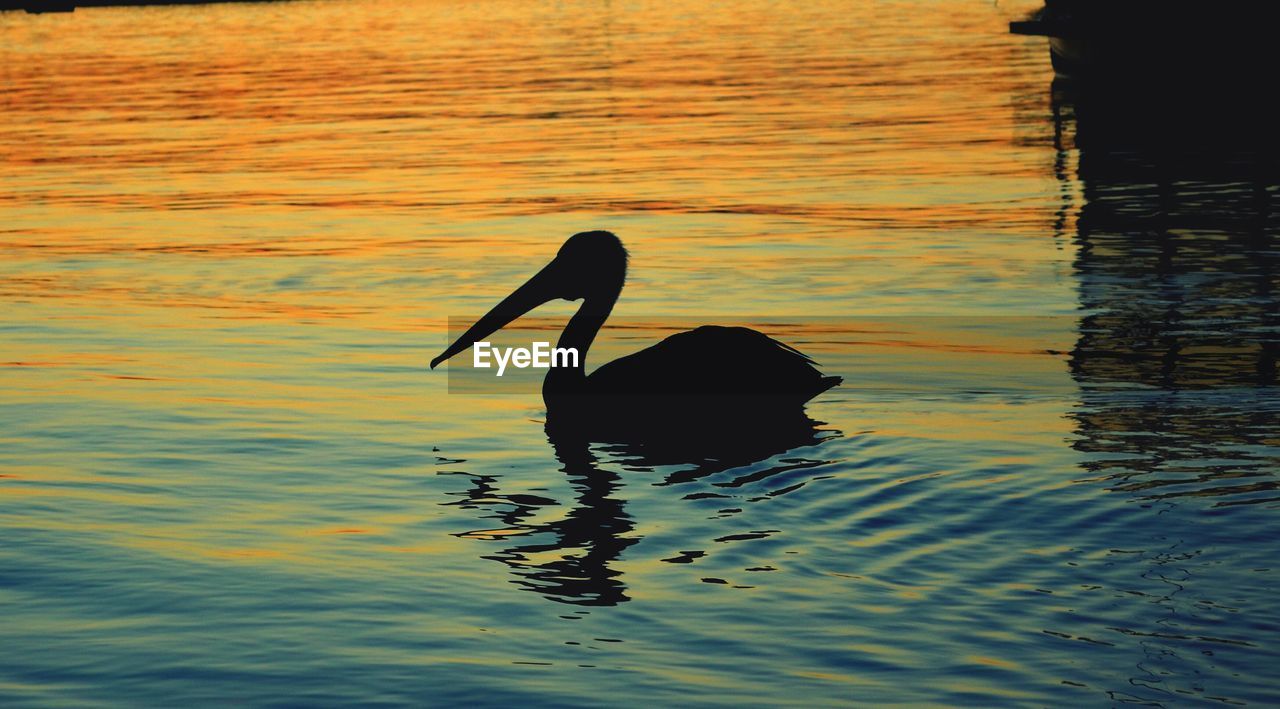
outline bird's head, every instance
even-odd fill
[[[540,305],[555,299],[573,300],[598,298],[612,300],[616,298],[625,280],[628,255],[619,238],[609,231],[589,231],[575,234],[566,241],[551,262],[482,317],[442,353],[431,361],[432,368],[474,344]]]
[[[607,231],[589,231],[573,235],[563,244],[555,258],[547,268],[554,270],[564,287],[559,297],[569,300],[577,300],[585,297],[615,295],[624,282],[627,268],[628,254],[617,236]]]

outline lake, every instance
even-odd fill
[[[79,10],[70,14],[0,13],[0,313],[0,702],[8,706],[458,704],[482,706],[1280,704],[1280,616],[1275,603],[1280,526],[1280,262],[1276,154],[1247,139],[1212,146],[1178,120],[1187,101],[1122,108],[1055,82],[1044,40],[1006,33],[1034,2],[724,3],[314,0],[294,2]],[[790,437],[719,436],[708,454],[549,441],[536,382],[475,388],[428,364],[457,326],[482,313],[540,268],[571,233],[611,229],[630,249],[629,281],[588,367],[700,323],[753,325],[799,348],[845,382],[808,404],[813,426]],[[576,306],[561,301],[537,310],[534,327],[553,336]]]

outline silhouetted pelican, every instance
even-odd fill
[[[648,348],[604,364],[588,375],[585,370],[587,352],[618,298],[625,281],[628,255],[620,240],[608,231],[589,231],[572,235],[549,264],[487,313],[430,363],[433,368],[533,309],[556,298],[583,301],[566,326],[556,347],[576,349],[579,354],[577,367],[551,367],[546,374],[542,390],[550,424],[556,418],[624,430],[628,427],[693,420],[700,424],[749,421],[758,425],[787,411],[797,413],[805,402],[842,381],[841,377],[822,375],[807,356],[787,345],[749,328],[706,326],[675,334]]]

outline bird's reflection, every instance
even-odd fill
[[[1082,315],[1069,366],[1082,391],[1075,447],[1088,454],[1083,465],[1113,488],[1151,500],[1194,496],[1219,498],[1217,505],[1250,504],[1275,498],[1265,492],[1280,487],[1274,477],[1274,423],[1277,418],[1277,362],[1280,358],[1280,250],[1276,250],[1277,216],[1273,205],[1280,183],[1274,127],[1256,125],[1248,108],[1175,92],[1129,96],[1058,81],[1052,94],[1060,160],[1074,152],[1083,200],[1075,216],[1076,263]]]
[[[555,457],[574,491],[567,511],[556,520],[536,521],[539,509],[560,504],[556,499],[526,494],[503,494],[498,488],[498,476],[470,475],[471,487],[451,504],[485,511],[485,518],[498,520],[502,526],[458,534],[510,546],[483,557],[507,565],[519,586],[553,601],[580,606],[612,606],[629,600],[626,583],[616,564],[625,551],[641,539],[634,534],[635,523],[618,491],[624,486],[620,472],[641,477],[658,468],[676,468],[662,478],[644,477],[645,484],[675,484],[766,460],[840,435],[807,416],[801,409],[760,420],[744,428],[738,420],[732,429],[709,421],[680,435],[653,437],[626,436],[621,430],[605,436],[596,427],[585,427],[569,421],[548,421],[545,430]],[[799,464],[789,458],[780,467],[794,467]],[[768,471],[754,473],[763,478]],[[533,537],[537,542],[520,542]]]
[[[749,465],[800,447],[813,446],[838,433],[821,429],[822,423],[811,419],[801,407],[777,409],[766,417],[735,417],[731,419],[707,419],[682,427],[669,426],[656,429],[602,428],[596,424],[572,419],[548,422],[547,433],[563,463],[563,449],[587,449],[593,442],[619,464],[631,470],[646,471],[658,468],[676,468],[664,475],[660,484],[673,484],[691,481],[737,467]]]

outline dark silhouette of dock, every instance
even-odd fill
[[[1223,0],[1216,2],[1175,3],[1158,0],[1045,0],[1045,5],[1025,19],[1009,23],[1014,34],[1047,36],[1053,68],[1060,76],[1121,83],[1131,88],[1170,83],[1196,83],[1215,86],[1229,85],[1234,90],[1264,90],[1259,78],[1277,64],[1271,38],[1280,9],[1269,3]]]

